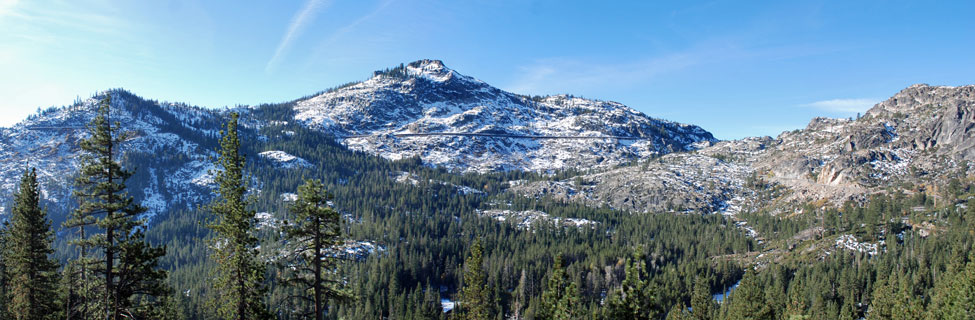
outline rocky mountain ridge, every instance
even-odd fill
[[[295,105],[295,121],[332,133],[349,148],[393,159],[420,157],[425,163],[457,170],[481,172],[515,170],[546,171],[592,167],[607,168],[650,156],[692,150],[699,144],[717,141],[711,134],[699,127],[653,118],[618,103],[587,99],[566,95],[542,97],[528,97],[507,92],[448,68],[439,60],[420,60],[389,70],[376,72],[372,78],[298,101]],[[449,135],[454,133],[477,134],[481,136]],[[594,137],[627,137],[633,139],[601,138]],[[566,139],[551,139],[551,137],[573,137]],[[542,140],[525,137],[548,137]]]
[[[785,132],[776,137],[757,137],[718,142],[688,153],[670,154],[633,165],[559,181],[530,183],[512,188],[513,192],[529,196],[547,194],[556,198],[599,206],[604,205],[639,212],[659,212],[664,211],[737,213],[744,206],[752,210],[775,206],[775,212],[789,212],[807,202],[824,200],[838,206],[847,200],[862,201],[872,194],[885,192],[890,188],[919,192],[946,184],[949,180],[973,175],[973,147],[975,138],[975,85],[957,87],[913,85],[875,106],[859,119],[814,118],[806,128]]]

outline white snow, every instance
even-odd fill
[[[407,73],[415,78],[404,79],[379,75],[362,82],[297,102],[295,120],[307,127],[335,134],[341,143],[354,150],[370,153],[394,160],[418,156],[427,164],[454,170],[484,172],[502,170],[549,171],[572,167],[608,167],[671,151],[661,142],[660,131],[668,132],[667,137],[686,145],[685,150],[699,148],[694,144],[710,140],[703,129],[649,117],[619,103],[586,99],[563,95],[547,97],[536,101],[502,91],[445,67],[438,62],[427,61],[414,66],[407,66]],[[479,133],[483,132],[528,136],[653,136],[647,140],[585,139],[547,139],[537,140],[509,137],[421,136],[395,136],[404,133]],[[450,82],[450,90],[460,90],[471,95],[471,99],[455,99],[443,92],[443,82]],[[419,79],[434,81],[435,85],[419,85]],[[386,101],[398,101],[394,105]]]
[[[299,157],[295,156],[283,151],[275,150],[258,153],[260,156],[273,161],[277,162],[281,167],[285,168],[308,167],[314,166],[309,162]]]
[[[866,253],[871,256],[879,254],[879,249],[883,244],[882,240],[877,243],[865,242],[859,242],[855,236],[847,234],[839,236],[836,240],[835,247],[838,249],[861,252]]]
[[[733,292],[739,285],[741,281],[740,279],[739,281],[734,284],[726,290],[724,292],[720,292],[716,294],[713,294],[712,298],[718,303],[722,303],[727,296],[733,293]]]
[[[266,229],[276,229],[280,226],[280,221],[274,217],[272,213],[266,212],[259,212],[255,214],[255,220],[257,220],[257,228],[261,230]]]
[[[534,225],[538,223],[550,223],[554,225],[559,225],[565,227],[595,227],[599,222],[586,219],[553,217],[544,212],[536,210],[530,210],[522,211],[508,210],[490,209],[477,212],[482,216],[492,218],[500,222],[506,222],[514,224],[517,228],[528,230]]]
[[[446,313],[454,309],[455,307],[455,302],[449,299],[443,298],[440,301],[443,312]]]

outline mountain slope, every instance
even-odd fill
[[[450,69],[437,60],[420,60],[397,68],[375,73],[373,78],[295,102],[295,119],[304,124],[333,134],[350,148],[393,159],[419,156],[425,163],[465,171],[529,170],[540,171],[574,168],[609,167],[651,156],[695,149],[698,143],[716,141],[710,133],[698,127],[652,118],[618,103],[593,100],[564,95],[532,98],[509,93]],[[492,136],[423,135],[431,133],[478,133]],[[552,136],[577,137],[573,139],[527,139],[525,137]],[[629,140],[609,138],[595,139],[583,137],[633,137]]]
[[[917,192],[946,185],[953,179],[975,175],[975,85],[956,87],[913,85],[875,106],[859,119],[814,118],[806,128],[782,133],[777,138],[759,137],[719,142],[687,154],[669,154],[658,159],[560,181],[536,182],[517,186],[510,191],[525,195],[549,195],[561,199],[640,212],[680,211],[737,213],[744,206],[751,210],[769,208],[776,212],[790,212],[808,202],[822,200],[838,205],[848,200],[865,201],[869,195],[890,190]]]
[[[912,85],[872,108],[860,119],[837,119],[815,118],[805,129],[782,133],[773,146],[753,159],[756,170],[767,172],[771,179],[805,193],[807,198],[827,198],[839,200],[856,197],[891,186],[902,185],[944,184],[951,178],[970,174],[970,164],[975,158],[975,86],[948,87],[942,86]]]

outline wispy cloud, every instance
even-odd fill
[[[864,112],[880,101],[878,99],[866,98],[854,98],[852,99],[835,99],[819,101],[814,102],[802,105],[803,106],[831,112],[840,112],[845,113]]]
[[[294,40],[308,24],[312,22],[317,11],[331,3],[324,0],[308,0],[302,8],[296,14],[292,19],[287,30],[283,36],[273,55],[266,65],[265,72],[272,72],[278,65],[282,55],[286,54],[291,45]]]
[[[373,10],[357,18],[351,22],[335,30],[320,42],[317,47],[306,62],[306,67],[313,63],[334,52],[334,45],[340,41],[345,40],[345,36],[356,31],[359,26],[368,21],[375,18],[396,0],[384,0],[377,5]],[[373,34],[368,37],[355,37],[359,41],[374,41],[380,37]],[[353,56],[361,59],[362,55],[343,55],[342,59],[349,59]]]
[[[541,59],[530,65],[521,67],[518,76],[504,87],[508,91],[527,94],[546,94],[566,92],[566,90],[577,92],[596,87],[615,86],[622,84],[639,84],[661,76],[704,65],[721,64],[745,61],[786,59],[829,52],[835,49],[812,47],[803,45],[793,46],[761,47],[749,46],[746,42],[733,37],[720,37],[700,42],[684,50],[670,52],[628,61],[601,61],[591,62],[574,59]]]
[[[370,20],[378,14],[393,2],[393,0],[385,0],[373,10],[367,14],[360,17],[351,23],[337,30],[326,40],[326,44],[330,44],[340,37],[348,33],[364,22]]]
[[[538,60],[535,64],[521,67],[520,74],[515,81],[504,86],[506,90],[517,93],[534,94],[562,93],[566,90],[572,90],[625,83],[633,83],[652,78],[661,74],[678,70],[709,61],[715,58],[706,55],[681,53],[632,62],[612,63],[588,63],[573,59],[562,59],[558,58]]]
[[[7,15],[12,13],[15,8],[17,4],[18,0],[0,0],[0,18]]]

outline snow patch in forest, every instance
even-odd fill
[[[335,248],[335,256],[340,258],[361,261],[365,259],[369,256],[376,253],[381,253],[386,251],[386,247],[371,241],[361,241],[347,240],[345,243]]]
[[[514,224],[517,228],[528,230],[537,223],[550,223],[558,226],[569,227],[575,227],[579,228],[587,226],[591,227],[595,227],[599,222],[586,219],[576,218],[569,218],[553,217],[544,212],[536,210],[528,210],[524,211],[492,209],[490,210],[477,211],[482,216],[491,218],[501,222],[508,222]]]
[[[837,249],[841,249],[866,253],[871,256],[876,255],[880,252],[879,250],[883,244],[882,239],[879,243],[865,242],[858,241],[856,237],[852,235],[847,234],[839,236],[836,240],[835,246]]]
[[[275,150],[258,153],[261,157],[277,162],[281,167],[286,168],[308,167],[312,167],[313,165],[305,159],[295,156],[283,151]]]
[[[741,281],[740,279],[739,281],[734,284],[730,287],[725,290],[725,291],[714,294],[713,294],[712,298],[719,304],[723,302],[725,298],[733,292],[739,285]]]
[[[272,213],[266,212],[260,212],[255,214],[255,219],[257,222],[257,227],[259,230],[268,229],[276,229],[280,226],[280,221],[274,217]]]
[[[442,298],[440,301],[443,312],[446,313],[452,311],[455,307],[455,302],[451,300],[446,298]]]

